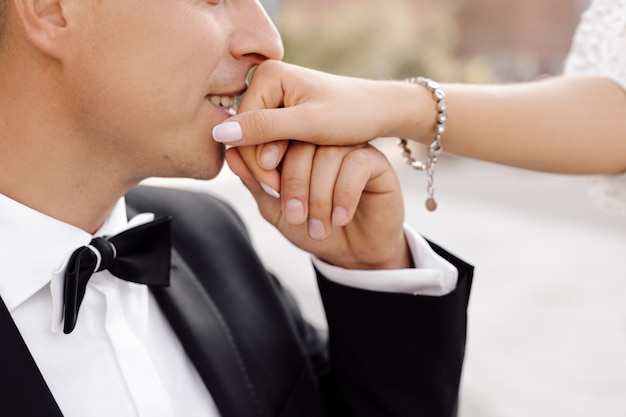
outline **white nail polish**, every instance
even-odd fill
[[[240,124],[237,122],[226,122],[221,124],[216,125],[213,129],[213,137],[215,141],[223,143],[229,143],[236,142],[242,140],[243,136],[242,130]]]
[[[270,187],[266,184],[262,182],[259,182],[260,185],[265,192],[269,195],[275,198],[280,198],[280,193],[277,192],[277,191]]]

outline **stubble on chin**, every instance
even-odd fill
[[[197,178],[200,179],[209,180],[215,178],[221,171],[225,163],[225,146],[219,146],[211,156],[209,157],[205,167],[205,174],[204,178]]]
[[[213,146],[204,152],[199,152],[193,155],[187,161],[176,161],[168,155],[163,155],[163,161],[164,165],[169,167],[169,172],[165,175],[160,176],[187,178],[201,180],[210,180],[216,177],[221,171],[225,163],[225,145],[216,143],[214,144],[218,146]]]

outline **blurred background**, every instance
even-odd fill
[[[446,155],[438,164],[435,180],[439,207],[435,213],[425,211],[426,177],[404,165],[394,139],[379,139],[375,143],[395,165],[404,187],[408,222],[419,231],[477,267],[470,303],[467,353],[461,389],[460,417],[598,416],[626,417],[626,216],[606,214],[593,206],[586,194],[593,177],[564,176],[531,172]],[[587,0],[263,0],[265,6],[282,33],[286,50],[286,61],[341,74],[384,79],[423,75],[440,81],[493,82],[521,81],[559,73],[576,26]],[[214,181],[152,180],[155,185],[170,185],[213,193],[234,204],[248,226],[265,263],[293,290],[309,320],[324,327],[324,317],[308,256],[289,244],[257,214],[253,199],[227,168]]]
[[[285,60],[331,72],[375,78],[402,78],[418,74],[454,81],[503,81],[531,79],[540,74],[559,72],[581,12],[587,5],[587,0],[326,0],[264,0],[268,10],[274,18],[283,36],[286,52]]]

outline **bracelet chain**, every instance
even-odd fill
[[[433,142],[427,147],[427,158],[425,162],[420,161],[415,159],[412,155],[411,149],[409,148],[407,139],[401,138],[398,145],[402,148],[402,155],[407,163],[414,169],[427,172],[427,189],[428,197],[426,201],[426,207],[429,211],[433,211],[438,207],[434,195],[434,170],[439,156],[443,150],[441,142],[442,136],[446,129],[446,124],[448,119],[447,112],[447,104],[445,100],[445,94],[438,83],[430,79],[422,77],[413,77],[405,80],[405,82],[419,84],[425,86],[432,94],[436,102],[437,110],[437,118]]]

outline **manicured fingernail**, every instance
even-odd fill
[[[344,208],[340,207],[335,207],[332,214],[332,223],[335,225],[339,226],[343,226],[348,216],[347,217],[347,212]]]
[[[309,235],[312,239],[316,240],[320,240],[324,238],[325,234],[325,230],[323,222],[319,220],[315,219],[309,219],[308,225],[308,229]]]
[[[215,141],[223,143],[230,143],[240,141],[243,137],[243,133],[239,122],[224,122],[226,123],[219,124],[213,128],[213,137]]]
[[[279,163],[280,151],[279,147],[271,143],[264,146],[262,150],[260,155],[259,160],[261,167],[267,169],[271,169],[276,167]]]
[[[302,224],[305,219],[305,212],[303,203],[297,199],[289,199],[285,204],[285,217],[288,224],[295,225]]]
[[[260,185],[265,192],[269,195],[275,198],[280,198],[280,193],[275,190],[266,184],[262,182],[259,182]]]

